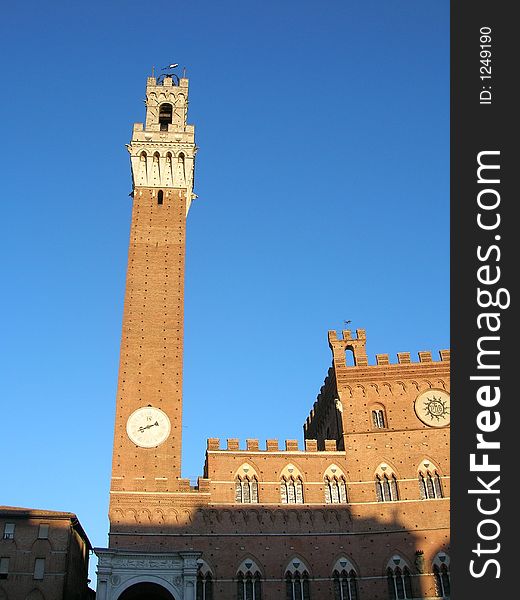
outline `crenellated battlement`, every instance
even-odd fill
[[[193,193],[194,177],[194,163],[197,150],[194,137],[195,133],[194,126],[187,123],[189,82],[185,77],[179,78],[174,74],[157,77],[148,77],[146,89],[146,115],[144,123],[134,123],[132,139],[127,148],[131,156],[131,163],[134,188],[151,188],[167,190],[175,188],[186,191],[186,214],[192,201],[197,196]]]
[[[298,440],[292,439],[286,439],[283,449],[279,447],[279,441],[276,439],[268,439],[265,444],[265,448],[260,448],[259,439],[246,439],[245,447],[240,447],[240,440],[233,438],[227,438],[225,448],[221,447],[221,442],[220,438],[209,438],[207,441],[207,452],[245,452],[249,453],[254,452],[280,453],[295,452],[301,453],[318,452],[338,452],[336,440],[325,440],[324,450],[318,450],[318,444],[316,439],[304,439],[305,447],[300,449]]]
[[[391,362],[389,358],[389,354],[381,353],[375,355],[375,364],[370,365],[366,351],[366,331],[363,329],[357,329],[355,338],[350,330],[342,330],[340,337],[335,330],[329,330],[328,335],[329,345],[333,354],[333,361],[334,367],[353,369],[357,367],[376,367],[381,366],[413,364],[410,352],[401,352],[397,353],[397,362]],[[432,357],[431,351],[418,351],[418,363],[446,362],[450,360],[450,350],[439,350],[440,361],[435,361]],[[347,365],[346,360],[346,352],[351,350],[354,360],[354,366]]]
[[[423,372],[427,379],[437,371],[449,370],[450,350],[439,350],[439,360],[434,359],[431,351],[418,351],[416,360],[412,361],[411,352],[398,352],[395,360],[391,360],[388,353],[377,353],[373,364],[369,364],[366,348],[367,335],[365,329],[357,329],[354,336],[351,330],[339,332],[332,330],[328,332],[328,340],[333,356],[333,363],[329,370],[311,411],[304,424],[304,436],[319,440],[320,446],[327,433],[341,418],[339,413],[343,413],[342,394],[347,390],[350,398],[354,392],[366,395],[366,384],[377,390],[381,384],[390,391],[394,381],[399,378],[399,390],[405,389],[407,379],[416,380]],[[347,352],[352,352],[354,365],[347,364]],[[336,431],[339,440],[342,432]]]

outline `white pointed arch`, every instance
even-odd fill
[[[410,570],[410,563],[403,555],[400,551],[395,551],[388,559],[386,563],[385,569],[398,567],[402,568],[406,566]]]
[[[357,573],[358,571],[357,567],[353,564],[352,560],[345,556],[341,556],[341,557],[337,559],[333,566],[333,571],[336,570],[340,573],[343,569],[348,572],[353,571]]]
[[[376,468],[374,472],[377,475],[390,475],[390,474],[394,475],[398,478],[398,475],[395,468],[388,462],[382,461]]]
[[[259,485],[258,483],[259,479],[255,468],[248,462],[244,462],[237,470],[234,477],[235,493],[235,502],[243,504],[255,503],[255,504],[259,502],[258,489]]]
[[[310,573],[307,563],[299,557],[295,556],[289,562],[286,567],[284,572],[285,588],[285,598],[292,600],[299,600],[309,597],[309,583]]]
[[[262,571],[257,561],[250,556],[247,556],[240,564],[237,570],[236,576],[237,588],[237,598],[252,600],[261,600],[262,596]]]
[[[241,562],[237,569],[237,574],[241,573],[245,576],[249,575],[255,576],[257,573],[261,575],[264,573],[258,562],[250,556],[248,556]]]
[[[334,598],[340,600],[356,600],[359,598],[358,581],[358,573],[352,562],[347,557],[343,556],[336,561],[333,567],[332,574],[332,578],[334,594]]]
[[[214,571],[213,569],[207,561],[201,558],[200,557],[197,561],[197,570],[201,575],[206,576],[207,574],[214,575]]]
[[[333,463],[327,467],[327,468],[324,473],[324,477],[337,478],[341,477],[345,477],[345,475],[342,469],[337,465]]]
[[[439,551],[435,556],[432,562],[433,565],[438,565],[439,567],[443,565],[444,564],[449,567],[450,563],[450,559],[449,555],[445,552],[443,551]]]
[[[419,464],[417,468],[418,472],[437,472],[440,474],[442,474],[441,470],[436,462],[429,457],[425,457]]]
[[[288,463],[281,471],[280,473],[280,477],[284,477],[288,478],[293,477],[299,477],[303,479],[302,472],[300,468],[296,465],[293,463]]]
[[[257,469],[255,467],[250,461],[242,463],[235,472],[234,476],[247,477],[251,477],[255,476],[258,477]]]
[[[299,556],[295,555],[290,559],[286,565],[284,570],[284,574],[290,573],[292,575],[299,573],[300,575],[306,572],[310,575],[310,571],[307,562]]]
[[[208,563],[203,559],[199,558],[197,561],[197,569],[196,592],[197,598],[201,598],[203,600],[208,600],[213,598],[213,585],[214,575],[212,570]]]
[[[280,500],[282,504],[304,504],[303,479],[301,470],[292,463],[288,463],[282,470],[280,474]]]
[[[326,504],[335,504],[346,503],[348,502],[347,493],[347,482],[343,470],[335,464],[331,464],[325,471],[323,479],[324,479],[324,495]]]

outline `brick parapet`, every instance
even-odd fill
[[[336,401],[340,400],[342,390],[346,387],[362,383],[391,381],[442,376],[447,373],[449,378],[450,360],[450,349],[439,350],[439,360],[434,360],[431,351],[418,351],[418,361],[412,361],[410,352],[397,352],[397,362],[391,362],[389,354],[382,353],[375,355],[375,364],[369,365],[365,347],[366,343],[366,331],[361,329],[356,331],[356,338],[350,330],[343,330],[341,337],[334,331],[329,331],[328,338],[333,357],[333,362],[329,370],[315,402],[304,424],[304,437],[318,438],[318,444],[321,438],[320,425],[326,421],[334,425],[335,419],[330,417],[330,413],[338,407]],[[345,354],[348,350],[352,351],[355,365],[347,365]],[[342,447],[340,438],[342,432],[336,431],[338,447]]]
[[[240,448],[240,440],[235,438],[228,438],[226,448],[222,448],[220,444],[220,438],[208,438],[207,443],[207,453],[241,453],[248,454],[253,452],[257,453],[281,453],[285,454],[300,453],[331,452],[337,452],[338,450],[336,439],[326,440],[326,446],[324,450],[318,450],[316,439],[304,439],[304,448],[300,448],[298,440],[292,439],[286,439],[284,443],[284,448],[280,448],[278,440],[274,439],[267,439],[265,448],[260,448],[259,439],[247,439],[245,448]]]
[[[372,369],[391,364],[403,365],[412,363],[410,352],[401,352],[397,353],[397,363],[391,363],[388,354],[375,354],[376,361],[376,365],[369,365],[365,348],[366,342],[366,333],[364,329],[357,329],[357,337],[353,337],[351,330],[343,330],[342,337],[338,336],[337,332],[332,330],[328,332],[329,345],[333,355],[333,366],[336,367],[346,368],[350,371],[367,368]],[[425,363],[438,362],[433,360],[431,351],[418,351],[418,363]],[[440,362],[450,362],[450,349],[444,349],[439,351]],[[348,350],[352,351],[355,364],[351,366],[346,364],[345,353]],[[356,358],[364,359],[356,362]]]

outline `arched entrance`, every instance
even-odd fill
[[[175,600],[174,596],[166,589],[162,586],[158,584],[150,582],[142,582],[131,586],[124,591],[119,597],[118,600]]]

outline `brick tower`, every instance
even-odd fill
[[[146,122],[134,124],[131,143],[127,146],[131,156],[133,183],[133,205],[124,309],[116,412],[111,491],[176,491],[180,477],[181,459],[182,371],[183,341],[183,306],[186,218],[192,198],[195,146],[193,125],[187,125],[188,79],[175,80],[173,75],[158,81],[153,77],[148,77],[146,91]]]
[[[373,365],[366,352],[366,330],[329,332],[332,365],[304,427],[304,446],[289,438],[281,449],[277,439],[268,439],[263,449],[257,439],[228,438],[224,449],[217,438],[209,438],[203,474],[194,485],[181,477],[181,438],[184,262],[186,217],[193,194],[194,128],[186,124],[188,81],[171,75],[159,79],[147,78],[146,123],[135,125],[130,146],[134,192],[117,402],[110,501],[109,547],[94,549],[99,559],[96,600],[391,600],[449,597],[449,492],[450,352],[441,349],[439,361],[428,351],[419,352],[419,362],[412,361],[409,351],[399,353],[394,363],[387,354],[377,354]]]
[[[194,125],[187,125],[188,79],[171,74],[157,78],[148,76],[146,88],[146,122],[134,124],[131,142],[127,146],[131,159],[133,199],[116,407],[109,514],[110,525],[109,549],[96,549],[99,558],[97,595],[100,600],[149,598],[182,600],[192,598],[195,585],[197,552],[176,552],[147,543],[136,545],[134,537],[145,532],[142,516],[155,513],[162,502],[176,503],[189,482],[181,479],[183,326],[186,221],[193,194],[194,159],[197,149],[194,140]],[[168,571],[168,581],[159,587],[156,574]],[[124,566],[125,578],[117,573]]]

